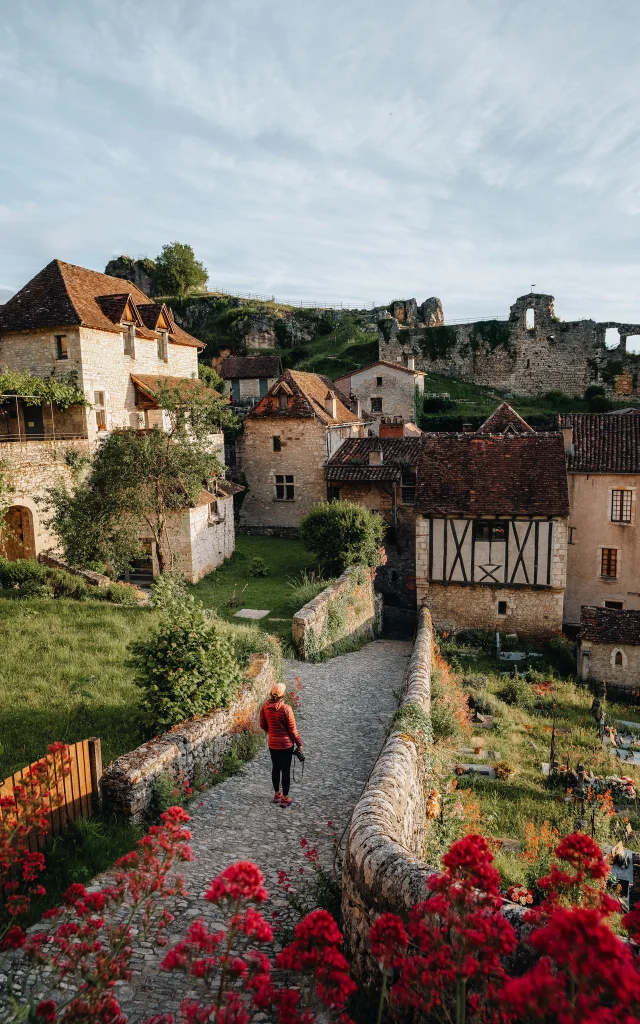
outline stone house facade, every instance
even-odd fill
[[[565,595],[564,622],[574,628],[581,622],[581,609],[584,605],[621,610],[640,609],[640,525],[637,520],[640,477],[640,412],[625,413],[595,414],[567,414],[558,417],[558,424],[564,435],[567,464],[570,507],[567,554],[567,587]]]
[[[360,369],[335,380],[335,384],[344,394],[349,396],[371,423],[377,434],[381,420],[391,418],[408,423],[416,421],[416,408],[421,409],[424,390],[424,372],[415,369],[415,359],[411,354],[406,360],[394,363],[382,360]]]
[[[363,422],[349,409],[347,400],[327,377],[295,370],[286,370],[244,420],[244,430],[237,444],[237,465],[247,481],[247,492],[240,511],[240,522],[243,532],[269,535],[294,536],[302,518],[317,502],[326,500],[324,469],[327,461],[346,439],[363,434]]]
[[[376,569],[375,584],[376,590],[383,594],[387,605],[410,609],[416,608],[415,570],[415,504],[420,441],[419,437],[401,438],[379,438],[373,437],[346,440],[328,462],[325,471],[328,500],[347,500],[360,504],[381,515],[387,527],[385,542],[386,564]]]
[[[249,408],[256,404],[259,399],[264,397],[282,373],[282,364],[279,356],[270,355],[258,356],[245,356],[227,355],[221,362],[219,371],[225,382],[225,393],[235,408]]]
[[[177,326],[167,305],[151,301],[141,291],[117,278],[54,260],[0,308],[0,368],[45,377],[73,373],[88,405],[75,404],[63,412],[50,403],[29,406],[18,396],[6,396],[0,408],[0,454],[6,461],[15,492],[15,504],[9,512],[8,551],[11,557],[34,556],[56,545],[56,539],[48,530],[41,502],[48,488],[60,480],[71,481],[71,464],[79,454],[92,454],[101,439],[114,430],[125,428],[148,429],[166,422],[155,396],[160,387],[198,389],[198,352],[204,345]],[[176,525],[176,557],[197,568],[199,576],[219,565],[204,553],[228,548],[228,539],[221,535],[220,543],[213,544],[211,535],[204,544],[201,532]],[[222,453],[222,434],[211,435],[212,448]],[[185,523],[191,521],[191,509],[184,514]]]
[[[427,605],[438,628],[453,630],[470,627],[544,637],[561,630],[567,567],[566,559],[567,523],[569,509],[563,439],[561,433],[512,432],[506,425],[500,433],[490,433],[485,423],[478,433],[422,435],[417,473],[416,522],[416,585],[418,606]]]
[[[640,395],[640,355],[637,348],[640,324],[609,322],[598,323],[592,320],[560,321],[554,314],[554,296],[532,292],[518,298],[511,307],[508,317],[457,325],[446,325],[442,317],[424,313],[414,300],[394,304],[379,322],[379,358],[389,362],[404,361],[412,355],[419,369],[510,391],[519,395],[532,395],[555,389],[580,397],[589,384],[602,384],[610,395]]]
[[[640,610],[622,610],[584,606],[581,613],[580,639],[578,649],[578,677],[584,680],[638,689],[640,685]]]

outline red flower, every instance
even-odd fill
[[[566,861],[577,871],[585,874],[594,879],[606,878],[609,872],[609,868],[604,859],[600,848],[591,837],[582,833],[574,833],[564,838],[554,851],[557,858]]]
[[[246,900],[258,902],[262,902],[268,898],[268,894],[263,885],[264,876],[258,867],[251,861],[240,861],[226,868],[213,882],[205,895],[206,899],[214,903],[227,899],[235,901]]]
[[[9,949],[18,949],[22,947],[26,940],[26,933],[18,925],[13,925],[8,929],[0,943],[0,949],[6,950]]]
[[[46,1000],[38,1004],[36,1008],[36,1012],[38,1019],[46,1024],[50,1024],[50,1022],[54,1022],[56,1017],[56,1003],[52,1000]]]
[[[372,954],[382,965],[386,970],[399,966],[406,952],[409,940],[403,923],[400,918],[393,914],[387,913],[380,916],[371,928],[369,935],[370,946]]]

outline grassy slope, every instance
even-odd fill
[[[232,557],[222,566],[193,587],[192,591],[206,607],[215,610],[221,618],[238,623],[243,621],[233,617],[240,608],[269,609],[270,615],[258,622],[263,628],[287,640],[291,639],[291,616],[299,608],[288,584],[295,578],[299,579],[301,571],[312,567],[313,558],[303,547],[300,541],[265,537],[251,537],[239,535],[236,539],[236,549]],[[262,557],[269,570],[268,577],[249,577],[249,568],[253,557]],[[227,604],[233,597],[238,603],[231,607]]]

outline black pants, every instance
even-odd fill
[[[280,789],[285,797],[288,795],[290,787],[290,779],[293,747],[285,749],[277,749],[269,748],[272,762],[272,780],[274,791],[279,793]],[[280,785],[280,778],[282,775],[282,785]]]

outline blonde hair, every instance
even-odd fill
[[[271,688],[271,695],[274,696],[281,697],[285,695],[286,691],[286,685],[283,683],[274,683]]]

